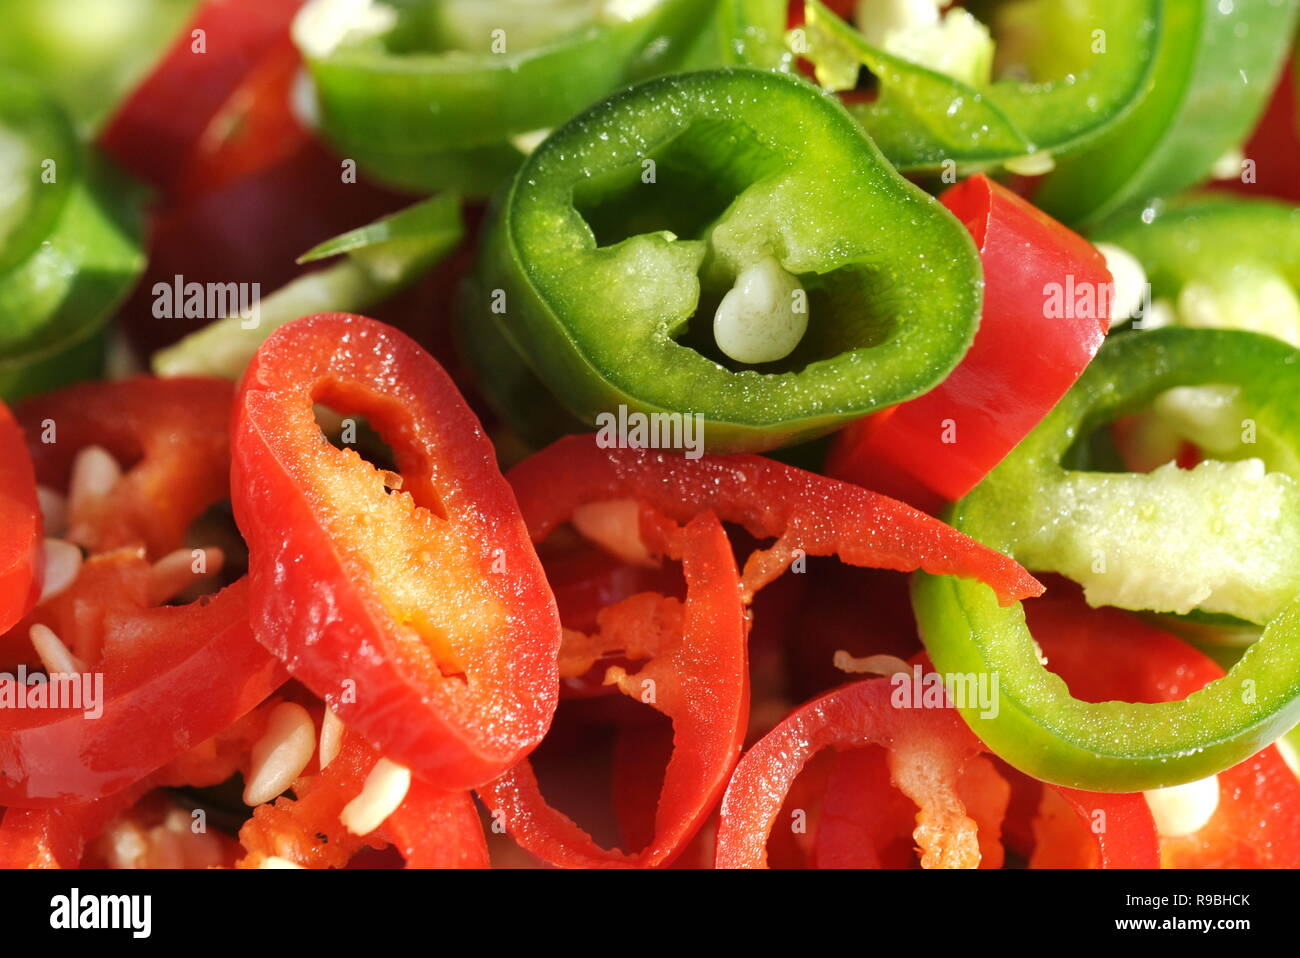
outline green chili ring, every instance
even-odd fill
[[[964,356],[978,322],[982,288],[979,261],[968,233],[937,202],[897,174],[838,102],[799,80],[764,71],[739,69],[669,76],[623,91],[557,130],[527,161],[497,202],[476,281],[482,308],[465,323],[494,324],[562,404],[585,423],[622,405],[643,413],[701,414],[709,449],[767,449],[826,433],[845,422],[932,389]],[[703,297],[716,296],[751,262],[772,255],[809,287],[809,332],[786,363],[733,370],[703,352],[696,318]]]
[[[1087,703],[1073,698],[1063,682],[1041,665],[1020,604],[1003,609],[985,587],[954,579],[918,574],[912,583],[913,604],[927,649],[938,673],[998,673],[1000,692],[998,715],[982,718],[978,708],[962,708],[963,718],[989,747],[1016,767],[1049,782],[1088,790],[1130,792],[1178,784],[1214,774],[1243,760],[1290,730],[1300,718],[1300,601],[1291,601],[1226,676],[1178,703]],[[1109,342],[1069,394],[1038,427],[974,492],[953,506],[949,518],[954,527],[1016,558],[1021,543],[1016,510],[1035,489],[1049,488],[1067,473],[1059,464],[1074,443],[1097,426],[1140,408],[1161,391],[1177,386],[1225,383],[1239,387],[1256,423],[1264,457],[1295,471],[1300,438],[1290,420],[1300,402],[1300,353],[1272,338],[1246,332],[1170,329],[1121,336]]]

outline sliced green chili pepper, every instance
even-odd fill
[[[1058,165],[1035,195],[1035,202],[1058,219],[1075,224],[1098,222],[1122,207],[1171,195],[1204,179],[1218,159],[1244,142],[1267,102],[1292,39],[1300,7],[1294,0],[1164,0],[1156,62],[1140,104],[1085,151]]]
[[[1146,269],[1153,299],[1164,299],[1174,306],[1173,316],[1182,325],[1246,329],[1275,336],[1297,346],[1300,340],[1300,208],[1281,202],[1235,198],[1221,195],[1191,195],[1160,205],[1144,216],[1136,212],[1109,220],[1090,234],[1092,239],[1119,245],[1134,255]]]
[[[0,397],[9,400],[93,373],[99,347],[91,342],[144,268],[144,255],[140,247],[142,193],[95,155],[83,155],[61,108],[29,81],[14,74],[0,73],[0,164],[5,194],[0,200]]]
[[[1080,702],[1041,664],[1021,606],[1002,607],[983,586],[920,574],[913,582],[913,603],[926,646],[939,673],[997,673],[1001,694],[995,716],[964,708],[963,715],[982,740],[1010,763],[1043,780],[1091,790],[1128,792],[1188,782],[1238,763],[1290,729],[1300,717],[1300,565],[1300,435],[1293,414],[1300,402],[1300,353],[1273,338],[1246,332],[1171,328],[1118,336],[1107,343],[1075,387],[1029,437],[973,492],[951,509],[953,526],[1039,570],[1061,570],[1084,581],[1091,598],[1146,609],[1219,611],[1268,624],[1228,675],[1179,703]],[[1239,389],[1252,418],[1245,424],[1270,472],[1257,462],[1207,463],[1187,472],[1165,467],[1148,475],[1072,472],[1058,465],[1073,445],[1115,417],[1138,410],[1166,389],[1223,382]]]
[[[980,306],[980,266],[969,234],[938,203],[898,175],[836,101],[800,80],[767,71],[740,69],[673,75],[623,91],[558,130],[528,160],[499,200],[484,243],[472,306],[462,318],[472,337],[500,333],[563,405],[588,424],[623,405],[641,413],[701,414],[706,444],[712,449],[765,449],[820,435],[855,417],[925,392],[948,373],[971,344]],[[761,315],[757,347],[769,332],[785,342],[782,356],[747,358],[725,344],[721,329],[747,310]],[[807,331],[798,336],[800,312]]]
[[[0,32],[0,64],[40,81],[67,109],[79,128],[84,131],[94,129],[162,54],[200,0],[132,0],[128,3],[89,3],[84,0],[4,0],[4,28]]]
[[[750,66],[783,71],[791,69],[793,58],[785,43],[784,35],[787,19],[787,5],[785,0],[716,0],[713,15],[698,33],[685,56],[674,68],[683,71],[724,66]]]
[[[895,43],[886,35],[886,47],[876,46],[833,14],[820,0],[807,0],[805,32],[793,41],[813,62],[819,84],[836,91],[855,88],[863,66],[876,78],[879,93],[872,101],[849,107],[889,159],[904,170],[932,170],[950,160],[965,169],[977,169],[1036,154],[1055,154],[1076,148],[1114,124],[1140,97],[1152,64],[1161,6],[1158,0],[1089,0],[1064,5],[1057,0],[1031,0],[992,8],[990,21],[1005,38],[999,45],[996,63],[1001,79],[990,78],[995,63],[990,47],[971,49],[969,57],[978,60],[956,77],[910,60],[899,53],[915,42],[904,35]],[[930,26],[931,42],[943,57],[952,59],[952,39]],[[967,9],[955,9],[949,16],[968,17]]]
[[[321,131],[343,155],[353,158],[369,175],[408,189],[449,189],[485,194],[514,170],[527,152],[526,135],[555,126],[624,83],[675,68],[686,56],[718,64],[751,48],[724,45],[715,32],[724,26],[749,29],[748,7],[778,10],[781,0],[749,0],[740,8],[731,0],[723,5],[734,16],[724,23],[713,0],[552,0],[539,6],[500,0],[372,6],[373,32],[354,31],[349,39],[320,26],[322,3],[309,3],[296,19],[294,33],[315,83]],[[755,57],[766,50],[753,42]]]
[[[75,131],[65,113],[54,105],[47,93],[22,75],[0,69],[0,180],[4,185],[0,194],[0,274],[28,257],[53,228],[80,173],[80,153]]]
[[[302,264],[346,254],[344,261],[294,279],[260,302],[256,323],[238,314],[222,318],[154,355],[152,365],[156,374],[163,376],[202,375],[238,379],[263,341],[277,328],[301,316],[330,311],[362,312],[385,300],[418,279],[458,245],[463,235],[459,196],[444,193],[320,244],[297,259]]]

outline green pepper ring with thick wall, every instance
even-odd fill
[[[767,449],[823,434],[853,419],[920,394],[942,380],[967,351],[978,323],[983,285],[978,256],[969,234],[938,202],[897,174],[837,101],[800,80],[750,68],[670,75],[618,93],[556,131],[529,159],[495,203],[469,313],[461,319],[471,336],[500,331],[565,408],[588,423],[622,405],[635,412],[701,414],[709,449]],[[770,255],[808,287],[808,333],[787,361],[734,371],[678,339],[708,350],[705,301],[725,291],[741,270]]]
[[[1072,698],[1064,682],[1041,665],[1020,604],[1002,608],[987,589],[964,581],[918,574],[913,583],[913,603],[921,633],[937,673],[998,673],[1000,694],[996,716],[981,719],[979,707],[962,708],[963,718],[992,750],[1022,771],[1052,783],[1097,791],[1131,792],[1183,783],[1213,774],[1244,760],[1288,731],[1300,718],[1300,601],[1294,601],[1268,623],[1262,635],[1228,674],[1182,701],[1152,704],[1115,702],[1089,703]],[[947,519],[958,529],[1016,558],[1018,515],[1026,512],[1023,504],[1066,474],[1059,462],[1077,440],[1120,415],[1140,409],[1164,389],[1221,382],[1239,387],[1258,431],[1260,451],[1271,467],[1295,475],[1300,443],[1290,420],[1300,402],[1300,352],[1272,338],[1242,331],[1169,329],[1123,335],[1108,343],[1069,394],[1024,442],[970,494],[953,506]]]

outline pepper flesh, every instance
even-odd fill
[[[0,465],[0,544],[0,636],[34,606],[41,591],[44,575],[42,528],[43,521],[37,496],[35,475],[20,429],[8,407],[0,401],[0,449],[4,453]]]
[[[540,541],[584,503],[626,499],[641,500],[663,515],[683,523],[703,511],[713,511],[722,521],[739,524],[757,539],[777,539],[770,548],[753,552],[743,565],[742,582],[748,597],[772,581],[801,556],[837,555],[848,564],[903,571],[924,568],[936,574],[968,577],[988,583],[1004,603],[1039,594],[1043,587],[1012,560],[954,533],[949,526],[900,502],[858,487],[753,455],[707,456],[695,462],[670,453],[637,449],[601,448],[592,435],[563,438],[515,467],[508,475],[534,541]]]

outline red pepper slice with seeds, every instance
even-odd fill
[[[557,701],[560,628],[556,605],[508,484],[499,472],[491,442],[443,369],[408,337],[374,320],[343,313],[302,318],[275,331],[260,348],[241,383],[234,420],[233,502],[236,520],[248,543],[254,634],[299,680],[328,702],[341,719],[390,758],[440,788],[458,790],[482,785],[518,762],[547,731]],[[334,448],[324,439],[312,413],[319,402],[347,417],[362,415],[392,446],[397,473],[378,470],[351,449]]]
[[[888,749],[888,779],[916,805],[914,837],[923,867],[978,867],[988,850],[978,831],[997,815],[988,814],[999,799],[989,799],[987,782],[973,788],[964,774],[985,750],[952,708],[904,708],[893,705],[897,685],[893,679],[877,678],[845,685],[803,705],[744,754],[722,802],[716,864],[720,868],[766,868],[767,845],[785,799],[806,763],[823,748],[859,749],[870,744]],[[899,861],[896,846],[891,856],[889,841],[899,837],[888,821],[867,821],[891,796],[882,793],[887,781],[866,753],[832,769],[821,809],[831,834],[818,836],[818,843],[836,850],[828,864],[860,866]],[[1107,812],[1108,828],[1094,838],[1108,867],[1154,867],[1158,864],[1154,823],[1140,795],[1105,795],[1059,790],[1084,819],[1101,807]],[[904,819],[895,805],[891,823],[898,827]],[[920,702],[921,687],[912,692]]]
[[[38,607],[18,628],[24,636],[33,625],[46,625],[80,663],[72,677],[80,686],[79,698],[67,698],[68,708],[0,707],[0,805],[41,806],[87,802],[123,790],[226,727],[259,704],[287,678],[284,670],[253,638],[248,622],[248,586],[245,580],[184,606],[153,606],[148,599],[152,567],[136,549],[124,549],[88,560],[68,590]]]
[[[24,444],[22,432],[7,406],[0,402],[0,533],[0,635],[27,613],[39,597],[44,577],[42,521],[32,463]]]
[[[183,583],[201,580],[184,552],[178,575],[171,560],[149,562],[181,545],[192,522],[228,495],[229,455],[228,426],[234,388],[218,379],[138,379],[75,386],[24,404],[19,413],[41,482],[64,489],[87,444],[101,445],[130,468],[93,494],[73,489],[69,505],[69,534],[93,551],[66,589],[43,602],[3,637],[0,647],[6,666],[66,665],[80,683],[80,708],[69,692],[68,708],[0,708],[0,805],[32,806],[87,802],[126,788],[248,713],[286,679],[285,671],[253,638],[248,622],[248,585],[242,581],[185,605],[163,605]],[[55,654],[36,655],[32,629],[42,629]]]
[[[617,685],[624,694],[653,706],[673,721],[673,748],[659,794],[653,839],[635,855],[601,848],[578,825],[547,803],[527,759],[480,792],[485,802],[521,847],[547,863],[563,867],[659,867],[674,860],[711,813],[739,756],[748,717],[749,696],[746,645],[747,629],[737,570],[727,537],[716,517],[704,512],[679,530],[668,533],[667,554],[681,560],[688,588],[685,602],[653,593],[639,593],[603,609],[597,617],[598,633],[588,636],[569,632],[561,656],[561,674],[583,675],[603,657],[616,652],[642,665],[633,672],[619,665],[608,668],[605,681]]]
[[[488,856],[483,829],[470,793],[462,791],[446,791],[414,778],[400,804],[370,835],[356,836],[345,828],[340,819],[341,812],[363,791],[367,777],[381,756],[354,733],[346,731],[338,754],[322,770],[300,776],[292,785],[293,798],[287,796],[257,807],[238,835],[245,854],[236,867],[259,868],[272,856],[305,868],[345,867],[356,854],[366,848],[381,849],[390,845],[400,854],[407,868],[487,868]]]
[[[539,542],[585,504],[631,499],[681,523],[704,511],[713,511],[721,521],[742,525],[754,538],[777,540],[771,548],[753,552],[743,566],[742,582],[748,598],[803,556],[836,555],[849,564],[901,571],[917,570],[977,579],[992,587],[1003,604],[1040,594],[1043,587],[1017,563],[903,503],[846,482],[831,479],[755,455],[711,455],[693,461],[672,452],[632,448],[600,448],[594,435],[564,437],[511,469],[509,477],[534,540]]]
[[[110,487],[70,498],[67,537],[93,552],[106,552],[125,546],[144,544],[150,557],[156,559],[180,547],[191,524],[210,507],[229,498],[229,420],[234,394],[231,383],[213,378],[142,378],[81,384],[25,402],[17,410],[40,483],[56,490],[67,490],[79,453],[93,445],[111,452],[125,471]]]

